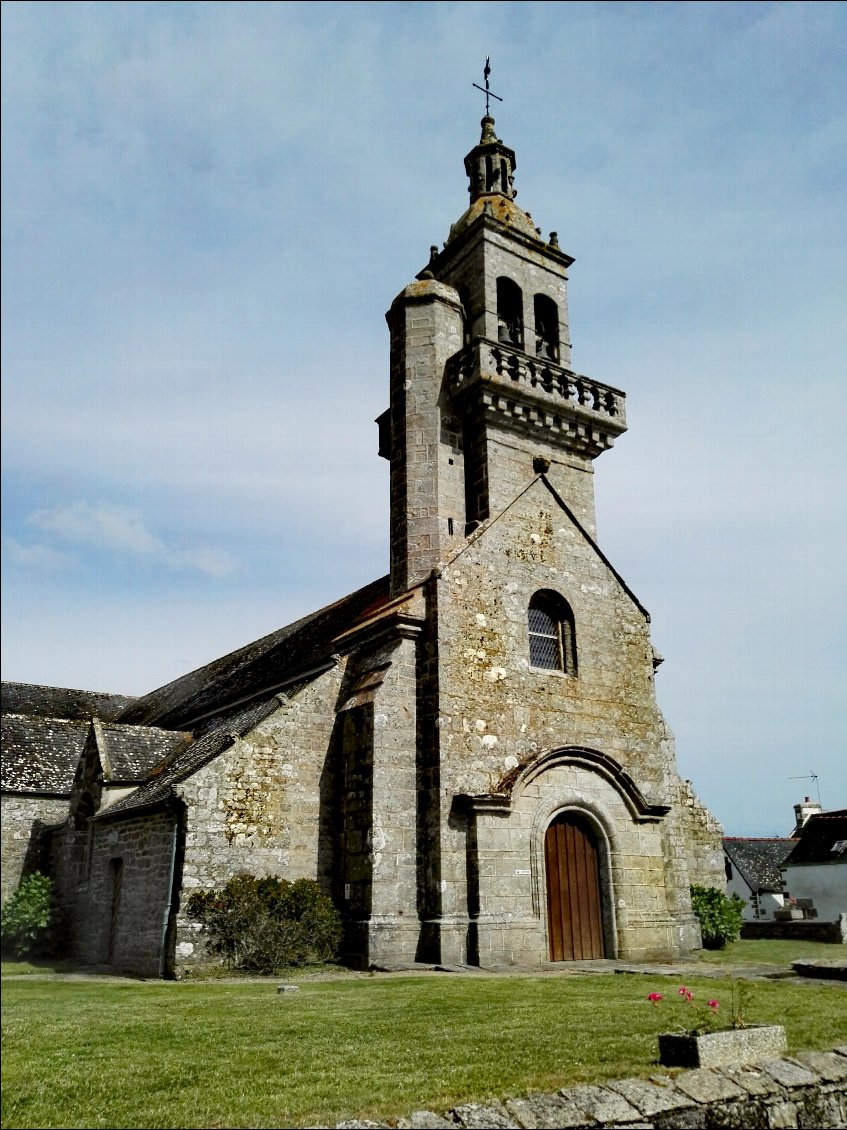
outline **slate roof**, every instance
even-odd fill
[[[816,814],[810,817],[801,830],[798,840],[793,841],[795,845],[791,853],[784,862],[784,866],[793,866],[797,864],[847,863],[847,809]],[[838,851],[833,851],[833,846],[838,846]]]
[[[3,682],[0,691],[0,699],[3,714],[10,714],[84,721],[96,717],[104,721],[113,721],[135,700],[131,697],[112,694],[13,682]]]
[[[169,761],[153,769],[146,780],[133,792],[97,815],[95,819],[113,818],[166,803],[174,794],[174,786],[186,779],[214,758],[232,743],[235,735],[242,736],[252,729],[279,707],[279,699],[275,696],[218,718],[204,735],[179,752]]]
[[[4,715],[2,721],[2,789],[7,792],[69,796],[76,769],[85,745],[90,726],[89,721],[71,720]]]
[[[111,781],[142,782],[132,793],[100,814],[103,818],[163,803],[174,794],[172,789],[231,744],[234,735],[244,735],[280,705],[274,692],[284,687],[289,697],[318,675],[331,660],[333,639],[377,613],[389,600],[389,580],[386,576],[311,614],[140,698],[15,683],[3,683],[3,788],[9,791],[69,795],[93,716],[101,722]]]
[[[89,720],[74,720],[6,714],[2,719],[2,789],[7,792],[69,796],[78,764],[83,753],[91,726]],[[125,783],[141,781],[155,766],[183,751],[193,740],[192,734],[116,724],[104,724],[101,730],[110,769],[108,781]]]
[[[735,868],[742,876],[752,891],[782,891],[782,884],[780,874],[780,866],[791,851],[797,841],[785,838],[754,838],[724,837],[723,842],[724,850]]]
[[[328,606],[184,676],[132,702],[118,717],[121,722],[175,729],[197,729],[196,724],[209,716],[270,695],[292,679],[330,658],[332,639],[382,607],[389,600],[389,580],[386,576]]]

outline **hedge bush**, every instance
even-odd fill
[[[724,949],[728,943],[736,941],[740,936],[742,921],[742,912],[746,902],[734,893],[731,898],[719,889],[694,885],[690,887],[692,907],[700,922],[703,945],[708,949]]]
[[[17,957],[45,955],[50,950],[53,940],[53,881],[37,871],[21,879],[18,887],[0,911],[0,940],[3,952]]]
[[[244,874],[232,878],[222,889],[195,892],[188,898],[187,911],[209,936],[209,950],[220,955],[230,968],[265,973],[275,973],[286,967],[329,961],[336,956],[342,933],[341,918],[333,903],[313,880],[301,879],[293,882],[276,877],[259,878]]]

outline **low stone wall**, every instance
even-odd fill
[[[381,1123],[364,1120],[348,1120],[337,1124],[338,1130],[366,1130],[370,1128],[396,1127],[400,1130],[468,1130],[557,1128],[619,1127],[634,1130],[666,1128],[784,1128],[805,1127],[838,1128],[847,1126],[847,1046],[831,1052],[804,1052],[792,1057],[767,1060],[756,1066],[690,1070],[671,1077],[658,1075],[651,1080],[632,1078],[599,1086],[580,1085],[526,1098],[458,1106],[441,1117],[429,1111],[415,1111],[410,1118]]]
[[[847,942],[843,926],[840,921],[829,922],[814,920],[774,921],[770,920],[744,923],[741,929],[741,939],[757,939],[809,941],[839,944]]]

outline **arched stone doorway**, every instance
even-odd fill
[[[554,818],[546,830],[544,846],[547,893],[549,956],[552,961],[597,959],[605,956],[600,869],[597,839],[588,820],[577,812],[562,812]]]

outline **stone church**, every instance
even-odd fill
[[[688,891],[691,881],[723,887],[720,828],[677,772],[673,740],[656,702],[649,614],[598,545],[594,516],[593,463],[626,430],[624,393],[572,370],[566,284],[573,259],[515,203],[515,156],[486,114],[480,140],[465,159],[471,203],[417,277],[390,307],[390,408],[378,419],[380,454],[390,462],[390,574],[308,616],[138,699],[15,684],[4,687],[4,857],[9,881],[36,865],[51,867],[59,889],[69,950],[81,960],[147,975],[180,976],[208,958],[197,925],[185,914],[186,895],[242,872],[317,878],[343,911],[345,960],[360,966],[418,961],[493,966],[604,957],[672,958],[700,945]]]

